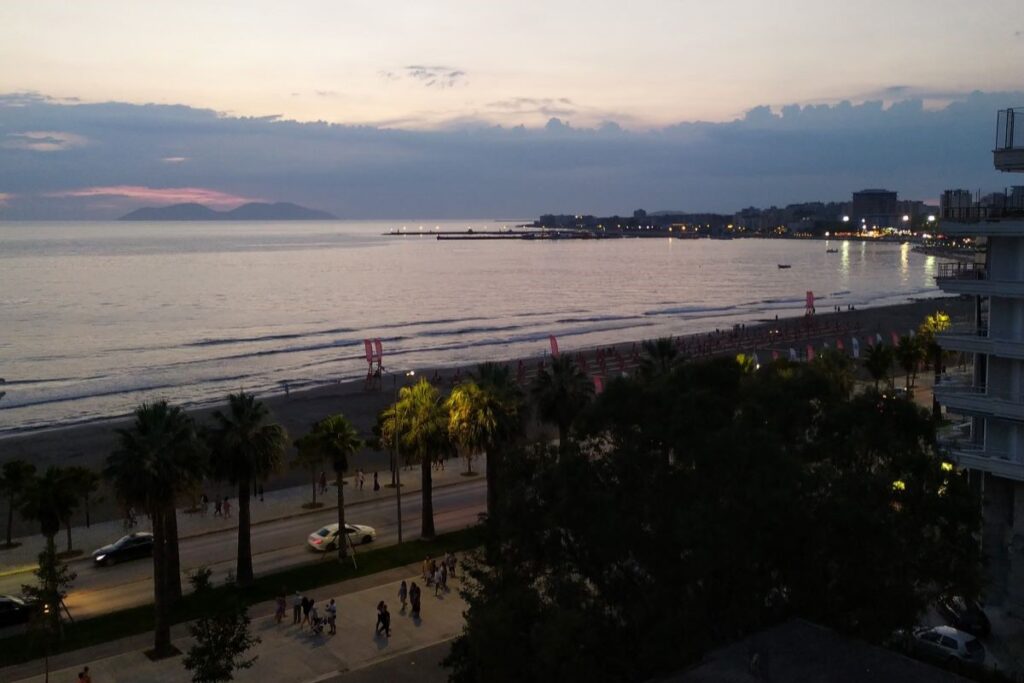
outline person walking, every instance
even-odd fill
[[[385,605],[384,601],[379,601],[377,608],[377,618],[375,628],[375,635],[379,636],[384,629],[384,613]]]
[[[391,634],[391,630],[390,626],[391,622],[391,616],[386,603],[383,606],[383,621],[384,633],[386,637],[390,638]]]
[[[438,597],[441,587],[441,582],[440,569],[435,569],[432,575],[432,579],[434,587],[435,593],[435,597]]]
[[[287,604],[286,592],[283,588],[276,598],[276,604],[275,619],[277,624],[281,623],[285,617]]]
[[[409,591],[409,597],[411,608],[411,616],[415,619],[420,619],[421,597],[421,590],[415,582],[412,582]]]
[[[448,592],[448,588],[447,583],[448,575],[447,562],[441,562],[439,569],[440,582],[442,589],[446,592]]]
[[[225,518],[231,518],[231,503],[229,498],[226,495],[223,502],[223,513]]]
[[[319,478],[320,493],[322,494],[326,493],[327,487],[327,481],[326,472],[322,471]]]
[[[431,556],[427,555],[424,560],[422,566],[422,577],[425,584],[429,585],[430,574],[431,560]]]
[[[303,607],[303,620],[301,626],[303,626],[308,623],[310,623],[310,614],[312,610],[314,605],[314,601],[310,598],[303,598],[304,602]]]
[[[329,635],[336,635],[336,626],[337,608],[335,600],[332,598],[325,609],[329,628]]]
[[[200,498],[201,510],[201,514],[204,518],[207,515],[209,506],[209,499],[205,493],[202,493]]]
[[[398,596],[400,601],[401,607],[401,612],[404,613],[406,607],[408,595],[408,590],[407,585],[405,580],[402,580],[398,592]]]
[[[373,474],[373,491],[378,492],[380,489],[380,485],[378,477],[378,473],[375,471]]]
[[[296,591],[292,599],[293,613],[293,625],[300,624],[302,615],[304,599],[299,591]]]
[[[447,554],[446,562],[449,570],[449,574],[452,578],[456,578],[456,567],[457,561],[455,556],[450,550]]]
[[[223,517],[222,505],[222,501],[219,497],[214,500],[214,514],[213,512],[214,517]]]

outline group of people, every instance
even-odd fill
[[[411,588],[404,579],[399,586],[398,596],[403,612],[405,611],[407,604],[412,607],[410,614],[413,619],[419,619],[421,612],[421,589],[415,582],[411,582]]]
[[[422,567],[423,580],[428,587],[433,586],[435,590],[435,596],[438,596],[441,591],[448,591],[447,581],[450,575],[454,579],[456,570],[456,558],[451,552],[447,552],[440,562],[431,558],[429,555],[424,559]]]
[[[353,490],[364,490],[366,477],[365,472],[361,469],[357,469],[353,477]],[[325,494],[328,487],[328,483],[326,471],[322,471],[319,478],[319,489],[321,494]],[[379,491],[381,487],[379,481],[378,474],[375,470],[372,475],[372,490]]]
[[[310,631],[315,634],[322,634],[325,625],[328,629],[328,634],[334,636],[337,632],[336,628],[337,618],[337,605],[335,599],[330,599],[324,609],[324,615],[320,615],[320,610],[313,599],[302,595],[300,591],[296,591],[292,599],[293,617],[293,625],[300,625],[300,630],[304,630],[306,625],[310,626]],[[282,590],[277,596],[275,617],[276,623],[281,624],[286,614],[286,591]]]
[[[213,501],[214,505],[213,517],[218,517],[231,518],[232,503],[227,495],[223,499],[217,498]],[[204,492],[200,497],[200,504],[201,514],[205,517],[208,511],[210,500]]]

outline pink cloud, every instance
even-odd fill
[[[0,192],[0,206],[3,206],[17,195],[12,194]]]
[[[83,136],[63,131],[27,131],[7,134],[0,146],[11,149],[16,149],[40,152],[58,152],[83,146],[88,143],[88,139]]]
[[[49,193],[45,196],[61,198],[104,197],[118,197],[141,202],[180,203],[197,203],[225,207],[232,207],[259,199],[240,196],[205,188],[184,187],[178,188],[152,188],[144,186],[118,185],[112,186],[90,187]]]

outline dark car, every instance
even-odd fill
[[[151,533],[145,532],[137,532],[125,536],[111,544],[95,550],[92,554],[93,559],[96,564],[109,566],[119,562],[150,556],[153,548],[153,537]]]
[[[987,616],[979,604],[972,600],[967,600],[960,596],[954,596],[939,601],[937,609],[950,625],[960,630],[968,632],[974,635],[983,637],[989,635],[991,631],[991,625]]]
[[[0,627],[5,627],[28,622],[31,615],[31,605],[23,599],[19,597],[7,595],[0,595]]]

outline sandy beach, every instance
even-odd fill
[[[918,326],[926,315],[942,309],[957,323],[970,321],[973,302],[956,298],[926,299],[894,306],[839,312],[816,311],[812,328],[802,317],[744,325],[743,331],[723,330],[717,337],[723,341],[704,349],[709,354],[744,352],[770,353],[773,349],[784,355],[789,347],[797,347],[801,352],[808,342],[820,348],[823,342],[833,346],[837,336],[841,336],[848,349],[851,333],[862,339],[880,332],[888,345],[892,331],[903,334]],[[401,383],[404,368],[393,368],[382,379],[380,389],[365,391],[363,380],[336,383],[287,394],[262,397],[276,420],[287,429],[292,440],[302,435],[313,422],[329,414],[342,413],[352,421],[364,436],[368,436],[379,411],[394,400],[394,388]],[[19,458],[32,462],[41,470],[50,465],[74,465],[99,469],[115,443],[115,430],[129,425],[129,418],[122,417],[77,426],[19,434],[0,439],[0,462]],[[388,469],[388,454],[365,449],[355,458],[352,466],[369,471]],[[473,367],[435,371],[430,368],[416,368],[417,374],[431,378],[438,377],[446,390],[457,376],[465,376]],[[93,519],[102,520],[121,516],[109,492],[101,491],[102,500],[91,509]],[[299,470],[286,470],[266,484],[268,490],[304,483],[309,475]],[[786,339],[769,344],[763,341],[768,329],[805,330],[805,336],[796,341]],[[565,344],[560,351],[575,356],[580,353],[591,359],[588,368],[591,374],[600,374],[593,349],[577,349]],[[522,360],[530,378],[547,352],[547,343],[538,343],[537,355]],[[640,342],[626,342],[606,351],[629,359]],[[708,334],[679,338],[690,355]],[[191,411],[198,421],[203,422],[215,408]],[[214,492],[230,495],[231,487],[221,484],[208,487]],[[608,361],[606,374],[611,375],[618,371],[618,364]],[[519,359],[501,359],[510,363],[515,374]],[[25,524],[15,517],[16,533]]]

